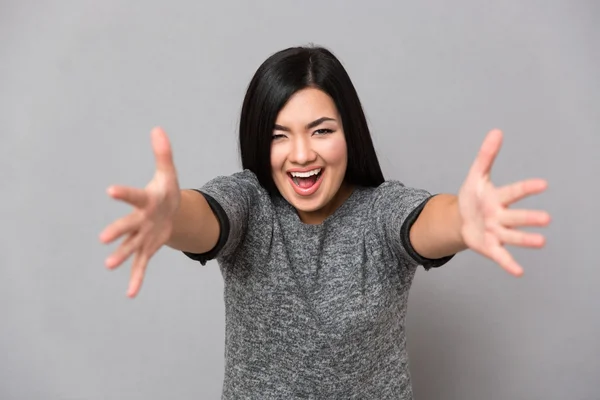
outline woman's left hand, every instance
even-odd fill
[[[550,215],[544,211],[507,208],[512,204],[528,196],[543,192],[547,186],[546,181],[541,179],[530,179],[499,187],[494,186],[490,178],[490,174],[493,163],[501,147],[502,141],[502,132],[498,130],[493,130],[488,133],[461,189],[458,196],[459,209],[462,220],[461,234],[466,245],[476,252],[493,260],[510,273],[519,277],[523,272],[522,268],[513,258],[504,245],[513,245],[534,248],[539,248],[545,245],[545,238],[541,234],[525,232],[516,228],[526,226],[546,226],[550,221]]]

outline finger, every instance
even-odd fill
[[[511,274],[518,277],[523,274],[523,270],[521,266],[516,262],[512,256],[503,246],[497,246],[492,249],[491,254],[491,258],[497,263],[504,269]]]
[[[112,198],[126,202],[137,208],[143,208],[148,202],[148,194],[142,189],[116,185],[113,185],[108,188],[107,192]]]
[[[499,215],[499,222],[504,226],[512,228],[522,226],[536,226],[540,227],[548,225],[550,222],[550,215],[544,211],[517,209],[519,210],[506,209]]]
[[[126,260],[139,248],[144,236],[139,233],[135,232],[129,235],[121,244],[118,249],[114,252],[106,259],[105,263],[108,269],[113,269],[119,266]]]
[[[174,166],[170,142],[167,135],[162,128],[158,127],[152,130],[152,145],[156,163],[156,167],[158,171],[168,173],[174,173],[175,168]]]
[[[131,272],[129,287],[127,292],[127,296],[131,298],[135,297],[139,292],[144,278],[144,274],[147,266],[148,257],[144,251],[140,249],[135,255],[133,265]]]
[[[501,131],[495,128],[488,133],[481,146],[478,154],[471,168],[471,173],[475,174],[478,176],[489,175],[493,164],[501,148],[503,136]]]
[[[545,246],[545,238],[543,235],[536,233],[531,233],[513,229],[500,228],[498,232],[498,238],[502,243],[516,246],[527,247],[539,248]]]
[[[139,212],[133,212],[128,215],[117,220],[108,226],[100,235],[100,239],[104,244],[110,243],[119,238],[125,234],[133,232],[138,230],[140,225],[143,220],[144,216]]]
[[[517,182],[502,187],[498,189],[498,195],[501,203],[506,206],[523,199],[528,196],[540,193],[547,189],[547,181],[542,179],[535,178]]]

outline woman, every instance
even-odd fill
[[[249,85],[242,109],[239,135],[243,172],[216,178],[198,190],[180,190],[167,136],[160,128],[153,129],[152,140],[157,165],[155,176],[145,189],[111,186],[108,194],[135,207],[132,213],[108,226],[100,237],[105,244],[125,236],[123,243],[106,261],[108,268],[115,268],[134,255],[129,295],[137,295],[150,257],[165,244],[204,264],[211,259],[218,259],[225,282],[226,327],[226,364],[223,398],[282,399],[308,398],[363,399],[412,399],[404,326],[408,292],[417,267],[441,267],[457,252],[470,248],[493,260],[514,276],[523,273],[503,244],[536,247],[544,245],[544,236],[514,229],[520,226],[544,226],[550,221],[547,212],[507,209],[510,204],[546,188],[544,180],[529,180],[498,188],[489,180],[490,169],[501,144],[501,132],[490,131],[457,196],[442,194],[433,196],[424,190],[406,187],[401,182],[384,180],[357,93],[341,63],[324,48],[290,48],[274,54],[261,65]]]

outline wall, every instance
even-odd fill
[[[135,301],[125,298],[130,266],[108,273],[102,263],[109,250],[96,239],[106,224],[128,211],[128,207],[109,200],[104,191],[110,183],[143,186],[154,172],[149,133],[152,126],[163,125],[171,137],[182,186],[196,188],[214,176],[238,170],[236,126],[245,88],[258,65],[270,54],[285,47],[313,42],[331,48],[346,66],[361,96],[386,176],[436,192],[457,192],[486,132],[496,126],[505,130],[505,143],[492,175],[498,185],[537,176],[549,179],[548,193],[521,202],[523,207],[547,209],[553,217],[545,250],[514,249],[515,258],[525,266],[525,275],[517,280],[475,253],[463,252],[441,270],[418,272],[409,298],[408,334],[415,399],[571,399],[597,399],[600,370],[599,263],[594,254],[598,237],[600,118],[600,8],[597,2],[480,2],[468,0],[453,2],[336,1],[134,2],[89,1],[5,2],[0,6],[0,219],[2,223],[0,246],[0,397],[4,399],[219,399],[223,372],[224,317],[221,276],[215,262],[203,268],[174,251],[163,249],[152,260],[142,292]]]

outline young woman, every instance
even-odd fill
[[[546,181],[534,179],[496,188],[490,180],[490,170],[501,145],[501,131],[490,131],[457,196],[446,194],[430,195],[427,191],[384,180],[357,93],[341,63],[325,48],[297,48],[284,49],[264,61],[251,81],[242,108],[239,136],[243,171],[214,179],[198,190],[180,190],[167,135],[158,127],[151,133],[156,162],[156,175],[144,189],[118,186],[109,187],[110,196],[133,205],[133,212],[109,225],[100,236],[105,244],[124,236],[121,246],[106,260],[107,268],[115,268],[133,255],[133,266],[128,295],[137,295],[150,257],[165,244],[204,264],[211,259],[218,260],[225,283],[226,328],[226,364],[223,398],[276,399],[412,399],[404,326],[409,288],[418,265],[428,269],[445,264],[456,253],[468,248],[490,258],[516,277],[523,271],[503,245],[541,247],[545,237],[515,229],[522,226],[545,226],[550,218],[545,211],[509,209],[508,205],[545,189]]]

